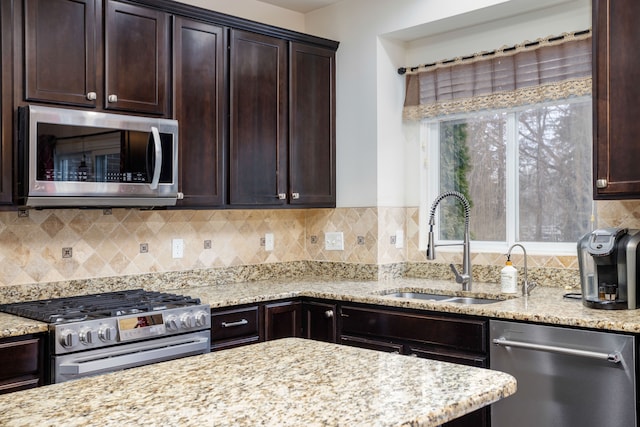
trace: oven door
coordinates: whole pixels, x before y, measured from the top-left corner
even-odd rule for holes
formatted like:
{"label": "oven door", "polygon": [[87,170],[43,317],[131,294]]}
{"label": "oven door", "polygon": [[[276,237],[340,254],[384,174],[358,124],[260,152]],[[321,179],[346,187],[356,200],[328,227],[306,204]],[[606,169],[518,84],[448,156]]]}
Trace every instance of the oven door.
{"label": "oven door", "polygon": [[53,383],[58,383],[71,380],[150,364],[199,354],[204,354],[210,352],[210,332],[207,330],[198,332],[164,338],[155,339],[105,348],[52,357],[52,366],[51,379]]}
{"label": "oven door", "polygon": [[178,195],[177,161],[178,145],[178,125],[175,120],[161,119],[39,106],[32,106],[19,108],[18,181],[19,204],[28,207],[158,206],[175,205]]}

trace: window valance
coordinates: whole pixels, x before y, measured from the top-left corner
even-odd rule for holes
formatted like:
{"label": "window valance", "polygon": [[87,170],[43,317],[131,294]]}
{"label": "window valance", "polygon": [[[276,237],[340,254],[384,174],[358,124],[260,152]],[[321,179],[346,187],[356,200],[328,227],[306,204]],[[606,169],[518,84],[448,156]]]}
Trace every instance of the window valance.
{"label": "window valance", "polygon": [[406,95],[403,114],[405,119],[412,120],[478,110],[506,108],[590,94],[592,86],[591,76],[592,60],[591,29],[524,43],[490,52],[483,52],[467,57],[443,61],[413,68],[406,74]]}

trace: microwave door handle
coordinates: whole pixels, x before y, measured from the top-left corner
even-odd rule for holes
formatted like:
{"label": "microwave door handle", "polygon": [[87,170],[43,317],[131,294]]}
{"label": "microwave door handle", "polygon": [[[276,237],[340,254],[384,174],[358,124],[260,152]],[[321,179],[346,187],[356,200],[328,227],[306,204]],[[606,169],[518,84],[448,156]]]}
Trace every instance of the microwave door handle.
{"label": "microwave door handle", "polygon": [[159,183],[162,164],[162,149],[160,135],[157,127],[153,126],[151,130],[153,137],[155,152],[155,161],[152,181],[149,187],[153,190],[157,189]]}

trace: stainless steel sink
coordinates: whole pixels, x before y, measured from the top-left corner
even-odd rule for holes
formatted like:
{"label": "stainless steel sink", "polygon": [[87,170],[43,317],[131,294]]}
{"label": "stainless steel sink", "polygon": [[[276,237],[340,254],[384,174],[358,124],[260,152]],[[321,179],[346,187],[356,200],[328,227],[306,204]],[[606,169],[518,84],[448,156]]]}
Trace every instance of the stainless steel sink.
{"label": "stainless steel sink", "polygon": [[499,298],[475,297],[438,294],[428,292],[414,291],[401,291],[393,291],[381,294],[384,297],[390,297],[399,298],[416,299],[430,301],[434,301],[466,304],[489,304],[503,301],[505,299]]}
{"label": "stainless steel sink", "polygon": [[499,302],[504,300],[499,299],[471,297],[456,297],[448,299],[442,301],[455,303],[472,304],[487,304]]}
{"label": "stainless steel sink", "polygon": [[414,299],[429,300],[438,301],[452,298],[452,295],[447,295],[428,293],[417,292],[403,291],[392,292],[392,293],[385,294],[382,296],[389,297],[405,298]]}

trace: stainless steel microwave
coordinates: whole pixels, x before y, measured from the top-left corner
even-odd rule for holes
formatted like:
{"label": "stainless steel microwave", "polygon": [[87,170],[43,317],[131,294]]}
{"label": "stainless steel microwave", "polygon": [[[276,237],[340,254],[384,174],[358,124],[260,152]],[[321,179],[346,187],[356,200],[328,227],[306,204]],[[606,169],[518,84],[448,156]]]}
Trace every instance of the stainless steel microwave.
{"label": "stainless steel microwave", "polygon": [[143,117],[31,105],[19,109],[17,200],[20,206],[37,208],[56,207],[147,207],[175,205],[178,197],[178,122],[174,120]]}

